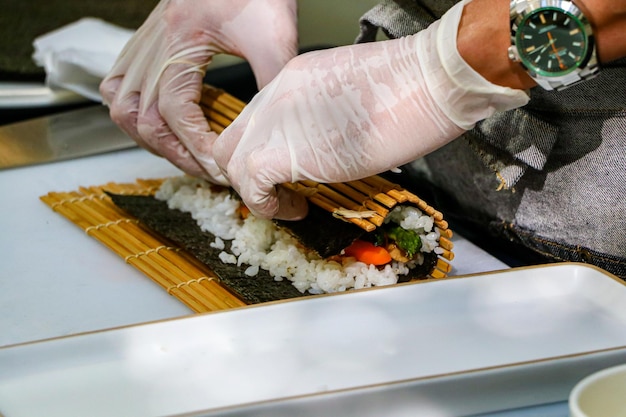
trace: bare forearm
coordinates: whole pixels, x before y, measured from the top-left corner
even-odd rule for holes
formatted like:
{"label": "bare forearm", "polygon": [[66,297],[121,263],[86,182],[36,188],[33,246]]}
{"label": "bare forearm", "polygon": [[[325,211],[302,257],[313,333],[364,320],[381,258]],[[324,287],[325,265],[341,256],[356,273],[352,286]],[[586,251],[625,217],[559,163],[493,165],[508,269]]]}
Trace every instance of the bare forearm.
{"label": "bare forearm", "polygon": [[[519,63],[512,62],[508,57],[507,50],[510,44],[509,0],[474,0],[466,5],[459,27],[457,45],[459,52],[468,64],[488,80],[496,84],[521,89],[531,88],[536,85]],[[626,31],[626,2],[611,0],[575,0],[574,2],[583,12],[591,23],[596,41],[598,58],[602,63],[626,56],[626,40],[623,35]]]}
{"label": "bare forearm", "polygon": [[575,0],[574,2],[583,12],[592,24],[597,45],[597,51],[600,62],[608,62],[626,56],[626,22],[626,1],[620,0]]}

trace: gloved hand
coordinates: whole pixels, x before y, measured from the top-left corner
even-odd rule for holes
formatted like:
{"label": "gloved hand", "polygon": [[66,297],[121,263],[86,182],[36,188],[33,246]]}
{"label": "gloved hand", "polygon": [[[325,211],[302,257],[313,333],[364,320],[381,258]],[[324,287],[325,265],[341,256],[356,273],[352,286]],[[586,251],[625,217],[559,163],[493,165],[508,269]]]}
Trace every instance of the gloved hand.
{"label": "gloved hand", "polygon": [[259,87],[266,85],[297,52],[297,0],[162,0],[128,43],[107,77],[101,83],[100,90],[105,102],[109,105],[112,119],[141,146],[168,159],[188,174],[205,178],[216,183],[226,183],[212,157],[212,145],[217,135],[211,130],[199,104],[203,75],[214,54],[224,53],[242,57],[250,63]]}
{"label": "gloved hand", "polygon": [[401,39],[354,45],[304,54],[293,59],[273,81],[253,99],[240,115],[220,136],[213,146],[215,159],[232,185],[255,215],[268,218],[298,219],[306,215],[306,202],[303,197],[276,185],[308,179],[324,183],[354,180],[401,166],[442,146],[494,112],[523,105],[529,100],[525,92],[491,84],[465,63],[456,49],[456,35],[463,7],[460,3],[427,29],[415,35]]}

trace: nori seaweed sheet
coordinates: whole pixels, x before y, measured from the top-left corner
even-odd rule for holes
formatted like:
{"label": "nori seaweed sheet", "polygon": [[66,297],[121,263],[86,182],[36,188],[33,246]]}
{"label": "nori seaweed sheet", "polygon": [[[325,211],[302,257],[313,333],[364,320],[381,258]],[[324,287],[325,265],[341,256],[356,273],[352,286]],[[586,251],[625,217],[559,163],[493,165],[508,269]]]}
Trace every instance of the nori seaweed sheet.
{"label": "nori seaweed sheet", "polygon": [[[295,288],[289,280],[276,281],[267,271],[260,269],[258,274],[254,277],[246,276],[244,272],[247,266],[239,266],[221,262],[219,258],[220,249],[213,248],[208,244],[215,240],[215,236],[210,233],[201,230],[190,214],[174,209],[168,208],[167,203],[148,196],[119,195],[107,193],[117,206],[134,216],[151,229],[185,249],[201,262],[209,267],[221,279],[221,284],[249,304],[253,304],[284,299],[307,296]],[[225,241],[227,251],[231,243]]]}
{"label": "nori seaweed sheet", "polygon": [[[208,232],[202,231],[190,214],[176,209],[170,209],[165,202],[149,196],[122,195],[107,193],[116,205],[134,216],[151,229],[185,249],[214,272],[220,279],[222,284],[249,304],[306,296],[295,288],[289,280],[276,281],[267,271],[261,269],[255,277],[246,276],[244,272],[247,267],[224,263],[218,258],[222,250],[210,247],[209,243],[215,241],[215,236]],[[315,250],[323,257],[327,257],[338,254],[355,240],[367,233],[359,227],[336,218],[317,206],[311,204],[306,218],[299,221],[274,221],[277,225],[286,229],[306,247]],[[410,271],[408,275],[399,277],[399,282],[405,282],[415,278],[425,278],[433,268],[437,260],[437,254],[427,252],[424,256],[424,263]],[[230,251],[230,242],[225,241],[225,250]]]}
{"label": "nori seaweed sheet", "polygon": [[274,220],[278,226],[282,227],[299,240],[304,246],[317,252],[321,257],[326,258],[331,256],[340,254],[342,250],[349,246],[358,238],[362,236],[366,233],[363,229],[353,224],[334,217],[328,212],[315,205],[310,204],[308,214],[303,220],[297,221]]}

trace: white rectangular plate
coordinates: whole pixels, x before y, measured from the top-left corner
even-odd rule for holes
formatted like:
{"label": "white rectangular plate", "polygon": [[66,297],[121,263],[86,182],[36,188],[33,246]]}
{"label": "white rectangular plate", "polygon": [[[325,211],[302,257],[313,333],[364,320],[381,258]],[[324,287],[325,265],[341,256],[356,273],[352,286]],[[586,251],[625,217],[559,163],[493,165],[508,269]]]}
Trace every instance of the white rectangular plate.
{"label": "white rectangular plate", "polygon": [[563,400],[575,382],[595,369],[626,360],[626,284],[599,269],[578,264],[557,264],[340,294],[256,306],[0,348],[0,413],[8,416],[174,415],[185,413],[244,415],[303,415],[380,415],[401,415],[408,410],[428,410],[428,416],[468,414]]}

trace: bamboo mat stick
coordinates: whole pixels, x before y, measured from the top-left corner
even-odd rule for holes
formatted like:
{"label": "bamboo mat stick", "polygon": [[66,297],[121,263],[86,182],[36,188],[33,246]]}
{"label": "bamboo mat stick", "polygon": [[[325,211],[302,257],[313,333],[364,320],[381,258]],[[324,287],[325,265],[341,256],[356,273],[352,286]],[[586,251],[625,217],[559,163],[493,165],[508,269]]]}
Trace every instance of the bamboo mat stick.
{"label": "bamboo mat stick", "polygon": [[[453,234],[451,230],[447,228],[447,221],[445,224],[446,228],[442,229],[443,228],[437,227],[437,228],[440,234],[440,236],[443,236],[449,239],[453,238]],[[435,224],[437,224],[436,222]]]}
{"label": "bamboo mat stick", "polygon": [[224,102],[214,97],[207,95],[203,95],[200,102],[201,106],[212,110],[216,113],[223,115],[224,118],[231,121],[235,119],[238,115],[240,111],[234,109]]}
{"label": "bamboo mat stick", "polygon": [[450,261],[454,259],[454,253],[446,249],[441,248],[441,252],[442,252],[440,256],[445,259]]}
{"label": "bamboo mat stick", "polygon": [[211,120],[209,120],[209,125],[212,131],[217,132],[215,133],[219,134],[223,132],[225,128],[222,126],[216,123]]}
{"label": "bamboo mat stick", "polygon": [[431,273],[430,276],[437,279],[442,279],[446,277],[446,276],[445,272],[435,268]]}
{"label": "bamboo mat stick", "polygon": [[223,126],[225,128],[231,123],[233,119],[229,119],[224,115],[210,109],[203,107],[203,112],[205,115],[218,129]]}
{"label": "bamboo mat stick", "polygon": [[445,237],[440,237],[439,242],[440,246],[444,249],[448,250],[452,250],[453,246],[453,244],[450,240]]}
{"label": "bamboo mat stick", "polygon": [[393,208],[397,205],[398,201],[384,193],[379,189],[373,187],[366,183],[362,181],[348,181],[347,184],[363,193],[368,196],[372,199],[380,203],[389,209]]}
{"label": "bamboo mat stick", "polygon": [[337,192],[342,193],[353,200],[359,202],[363,202],[364,206],[369,209],[374,211],[384,218],[389,214],[389,210],[383,206],[368,198],[368,196],[353,188],[346,184],[342,183],[332,183],[328,185],[329,187],[336,190]]}
{"label": "bamboo mat stick", "polygon": [[436,267],[446,273],[449,273],[451,270],[451,265],[443,260],[444,259],[437,259],[436,266]]}
{"label": "bamboo mat stick", "polygon": [[406,201],[406,196],[400,192],[400,187],[386,180],[379,176],[364,177],[363,179],[361,180],[374,188],[377,188],[396,200],[398,203],[402,203]]}
{"label": "bamboo mat stick", "polygon": [[246,104],[242,101],[220,89],[206,85],[204,85],[203,90],[203,96],[209,97],[223,104],[227,107],[232,110],[237,114],[242,112]]}

